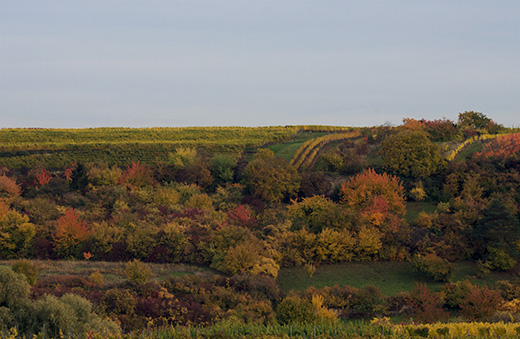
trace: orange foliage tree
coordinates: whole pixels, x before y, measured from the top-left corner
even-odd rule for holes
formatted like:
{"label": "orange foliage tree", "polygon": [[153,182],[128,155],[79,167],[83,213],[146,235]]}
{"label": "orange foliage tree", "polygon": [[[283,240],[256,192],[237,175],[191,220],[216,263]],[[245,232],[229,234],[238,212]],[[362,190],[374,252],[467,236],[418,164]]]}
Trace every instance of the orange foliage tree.
{"label": "orange foliage tree", "polygon": [[71,208],[68,208],[64,216],[60,217],[57,221],[56,229],[53,235],[54,245],[58,253],[64,256],[69,256],[78,254],[79,245],[88,238],[91,233],[89,229],[80,219],[78,214]]}
{"label": "orange foliage tree", "polygon": [[401,243],[406,239],[407,233],[407,229],[404,227],[405,223],[403,218],[406,212],[405,206],[404,189],[397,177],[389,175],[385,173],[381,174],[376,173],[373,169],[368,169],[350,179],[347,183],[343,184],[340,190],[340,196],[341,202],[349,208],[351,212],[359,216],[359,222],[363,227],[367,227],[381,234],[385,252],[379,255],[385,258],[395,260],[403,260],[407,255]]}
{"label": "orange foliage tree", "polygon": [[119,180],[120,185],[121,184],[138,187],[153,186],[155,183],[151,170],[145,165],[143,165],[138,162],[132,161],[132,164],[128,166],[126,170],[122,174]]}
{"label": "orange foliage tree", "polygon": [[4,174],[0,175],[0,198],[4,198],[11,199],[16,197],[20,195],[21,194],[21,190],[20,186],[16,183],[16,180],[9,177]]}
{"label": "orange foliage tree", "polygon": [[350,179],[347,183],[343,184],[340,190],[341,202],[358,213],[371,224],[375,226],[384,227],[384,224],[390,222],[389,226],[396,226],[394,218],[403,218],[406,212],[405,206],[404,189],[397,177],[389,175],[385,173],[381,174],[376,173],[373,169],[368,169]]}

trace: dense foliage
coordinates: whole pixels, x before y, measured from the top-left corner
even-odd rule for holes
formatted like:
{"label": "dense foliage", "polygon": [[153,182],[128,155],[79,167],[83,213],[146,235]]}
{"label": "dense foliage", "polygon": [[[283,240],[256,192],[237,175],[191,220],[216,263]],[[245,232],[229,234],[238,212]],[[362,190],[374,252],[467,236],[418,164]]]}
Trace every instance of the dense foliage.
{"label": "dense foliage", "polygon": [[[100,323],[109,331],[140,330],[146,327],[208,325],[231,319],[246,324],[304,324],[336,326],[338,318],[367,318],[398,315],[429,323],[450,318],[452,312],[468,320],[495,320],[518,319],[519,281],[504,282],[499,286],[478,286],[471,283],[451,283],[453,261],[468,260],[479,263],[481,276],[491,271],[517,272],[520,249],[520,160],[518,156],[518,134],[498,135],[509,131],[478,112],[463,112],[457,124],[445,119],[432,121],[408,119],[399,127],[384,126],[352,131],[348,128],[316,127],[152,129],[26,130],[1,130],[0,185],[0,259],[128,261],[125,283],[107,284],[102,273],[93,271],[88,278],[74,276],[37,279],[38,270],[28,261],[17,261],[13,271],[2,269],[3,278],[0,311],[6,330],[22,321],[27,323],[22,332],[52,331],[68,326],[78,332]],[[317,265],[375,260],[410,261],[424,278],[447,283],[441,292],[429,290],[424,284],[400,295],[387,296],[371,285],[359,289],[341,286],[284,294],[275,281],[281,267],[304,266],[310,281]],[[155,281],[146,263],[180,263],[211,268],[216,275],[192,275]],[[319,136],[293,144],[290,163],[265,146],[278,142],[279,148],[300,130],[320,132]],[[82,305],[80,310],[71,310],[71,303]]]}

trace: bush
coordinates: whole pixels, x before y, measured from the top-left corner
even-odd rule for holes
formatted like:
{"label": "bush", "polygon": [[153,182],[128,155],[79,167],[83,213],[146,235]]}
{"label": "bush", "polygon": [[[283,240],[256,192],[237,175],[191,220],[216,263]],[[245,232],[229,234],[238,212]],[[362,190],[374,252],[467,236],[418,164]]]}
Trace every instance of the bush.
{"label": "bush", "polygon": [[411,263],[416,271],[424,274],[435,281],[448,281],[452,278],[453,272],[453,268],[451,264],[446,260],[441,258],[435,254],[431,253],[424,256],[417,254],[412,258]]}
{"label": "bush", "polygon": [[441,320],[445,320],[449,318],[449,313],[445,312],[442,308],[443,301],[438,294],[431,291],[427,288],[426,284],[422,283],[423,284],[417,284],[413,291],[411,292],[412,300],[412,304],[414,308],[414,320],[421,322],[428,323],[432,323]]}
{"label": "bush", "polygon": [[112,322],[107,320],[102,320],[98,315],[93,312],[91,303],[86,299],[74,294],[66,294],[59,299],[55,296],[47,295],[36,301],[34,309],[34,326],[33,330],[38,331],[45,327],[44,336],[52,337],[61,333],[70,337],[78,338],[83,337],[86,332],[95,328],[101,333],[116,335],[119,331],[118,327]]}
{"label": "bush", "polygon": [[133,314],[136,306],[137,302],[135,298],[130,291],[121,289],[109,289],[105,294],[102,299],[101,303],[103,308],[107,314],[117,314],[115,315],[125,314],[129,315]]}
{"label": "bush", "polygon": [[31,261],[26,259],[20,259],[13,264],[12,268],[14,272],[24,275],[31,286],[35,286],[38,276],[39,270],[37,266]]}
{"label": "bush", "polygon": [[334,323],[337,319],[337,315],[332,311],[323,306],[323,297],[319,295],[313,295],[311,301],[310,301],[295,294],[291,294],[282,300],[276,309],[278,321],[283,324],[300,324],[311,323],[309,324]]}
{"label": "bush", "polygon": [[474,286],[467,280],[461,280],[463,281],[458,281],[454,283],[449,283],[444,286],[442,290],[445,296],[445,305],[452,309],[460,309],[460,306],[465,297]]}
{"label": "bush", "polygon": [[488,268],[492,270],[503,271],[508,271],[512,269],[516,265],[517,261],[513,258],[503,249],[497,249],[492,247],[488,247],[488,257],[485,264]]}
{"label": "bush", "polygon": [[469,292],[460,305],[463,314],[468,320],[475,321],[484,321],[489,319],[499,307],[503,300],[499,292],[489,288],[486,286],[472,286]]}
{"label": "bush", "polygon": [[150,277],[151,277],[152,273],[148,265],[136,259],[132,261],[127,263],[126,268],[126,273],[128,281],[132,283],[132,284],[141,285],[147,282]]}
{"label": "bush", "polygon": [[96,270],[88,276],[90,277],[88,278],[90,282],[97,286],[99,286],[103,285],[104,281],[104,276],[100,272]]}
{"label": "bush", "polygon": [[362,287],[354,297],[353,303],[353,307],[356,311],[357,314],[363,317],[371,317],[385,313],[387,307],[386,303],[386,299],[384,295],[379,288],[372,285]]}
{"label": "bush", "polygon": [[28,298],[30,287],[24,276],[21,274],[16,273],[12,270],[8,268],[0,268],[0,307],[15,308],[21,303],[25,302]]}

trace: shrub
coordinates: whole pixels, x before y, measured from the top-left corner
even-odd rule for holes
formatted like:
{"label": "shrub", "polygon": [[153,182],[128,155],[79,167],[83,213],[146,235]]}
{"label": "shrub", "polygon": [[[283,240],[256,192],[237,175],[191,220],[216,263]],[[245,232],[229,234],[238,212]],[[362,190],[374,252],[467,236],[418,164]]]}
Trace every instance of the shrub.
{"label": "shrub", "polygon": [[337,321],[337,315],[332,311],[323,306],[323,297],[319,295],[313,295],[311,301],[310,301],[295,294],[290,294],[279,304],[276,310],[278,320],[283,324],[288,324],[292,323],[301,324],[309,323],[313,324],[320,323],[329,323]]}
{"label": "shrub", "polygon": [[432,292],[427,288],[426,284],[422,283],[423,284],[417,284],[413,291],[411,292],[412,300],[412,304],[414,308],[414,319],[420,322],[428,323],[432,323],[440,320],[444,320],[449,318],[449,314],[442,309],[442,300],[438,294]]}
{"label": "shrub", "polygon": [[512,269],[516,265],[517,261],[513,258],[503,249],[497,249],[492,247],[488,247],[488,257],[485,264],[488,268],[492,270],[503,271],[508,271]]}
{"label": "shrub", "polygon": [[460,306],[462,310],[462,314],[471,321],[482,321],[490,318],[497,309],[499,305],[503,302],[503,300],[499,292],[489,288],[486,286],[472,286],[469,292],[461,303]]}
{"label": "shrub", "polygon": [[107,314],[114,314],[118,315],[123,314],[129,315],[133,314],[136,306],[137,302],[135,298],[130,291],[121,289],[109,289],[105,294],[102,299],[101,304],[103,308]]}
{"label": "shrub", "polygon": [[415,270],[424,274],[430,278],[436,281],[446,281],[450,280],[453,274],[453,269],[451,264],[446,260],[441,258],[435,254],[431,253],[424,256],[417,254],[412,258],[411,262]]}
{"label": "shrub", "polygon": [[127,263],[126,268],[126,273],[128,281],[134,284],[141,285],[147,282],[150,277],[151,277],[152,273],[148,265],[136,259],[132,261]]}
{"label": "shrub", "polygon": [[89,281],[95,285],[99,286],[103,285],[104,281],[104,277],[98,270],[95,271],[89,275]]}
{"label": "shrub", "polygon": [[30,287],[24,276],[21,274],[15,273],[12,269],[6,268],[0,268],[0,308],[2,307],[13,308],[22,303],[28,298]]}
{"label": "shrub", "polygon": [[353,307],[360,316],[365,317],[371,317],[385,313],[387,307],[386,303],[386,299],[384,295],[379,288],[372,285],[362,287],[354,297],[353,303]]}
{"label": "shrub", "polygon": [[30,260],[24,259],[20,259],[13,264],[12,268],[14,272],[24,275],[31,286],[35,286],[38,276],[39,270],[37,266],[32,262]]}
{"label": "shrub", "polygon": [[34,311],[34,330],[38,331],[45,327],[44,337],[52,337],[60,333],[69,337],[80,338],[89,330],[96,328],[99,333],[103,333],[107,335],[113,335],[119,332],[118,327],[112,322],[108,320],[103,320],[96,314],[92,310],[92,306],[90,302],[84,298],[74,294],[66,294],[59,299],[55,296],[47,295],[35,302]]}
{"label": "shrub", "polygon": [[462,302],[473,286],[468,280],[463,280],[458,282],[445,284],[442,290],[445,296],[445,305],[452,309],[459,309]]}

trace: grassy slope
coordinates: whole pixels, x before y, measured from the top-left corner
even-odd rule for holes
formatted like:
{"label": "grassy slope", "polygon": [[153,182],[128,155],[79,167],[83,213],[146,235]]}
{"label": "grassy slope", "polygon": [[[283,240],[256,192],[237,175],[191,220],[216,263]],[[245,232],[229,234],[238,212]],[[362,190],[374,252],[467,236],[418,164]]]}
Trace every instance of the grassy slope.
{"label": "grassy slope", "polygon": [[[38,280],[49,277],[58,276],[77,275],[86,278],[95,271],[102,273],[104,277],[104,284],[120,283],[126,280],[125,267],[126,263],[118,262],[79,261],[68,261],[62,260],[50,261],[39,261],[35,260],[34,263],[39,267],[39,273]],[[152,271],[152,277],[158,281],[162,281],[170,277],[206,272],[213,272],[208,268],[201,268],[189,265],[171,264],[148,264]],[[5,266],[12,266],[13,261],[0,261],[0,267]]]}
{"label": "grassy slope", "polygon": [[[349,285],[358,288],[369,285],[374,285],[379,288],[387,295],[393,295],[399,292],[406,291],[411,291],[415,286],[416,282],[425,282],[430,288],[438,289],[445,284],[438,283],[428,280],[419,274],[413,271],[410,263],[400,262],[366,262],[362,263],[347,263],[331,265],[324,265],[317,268],[312,278],[309,280],[303,267],[284,268],[280,270],[278,281],[282,289],[286,291],[293,290],[303,290],[310,286],[314,286],[321,288],[325,286],[344,285]],[[493,273],[489,275],[484,279],[479,279],[474,276],[478,273],[475,263],[466,262],[454,263],[454,281],[463,280],[467,278],[474,283],[492,285],[494,282],[511,278],[509,273]]]}

